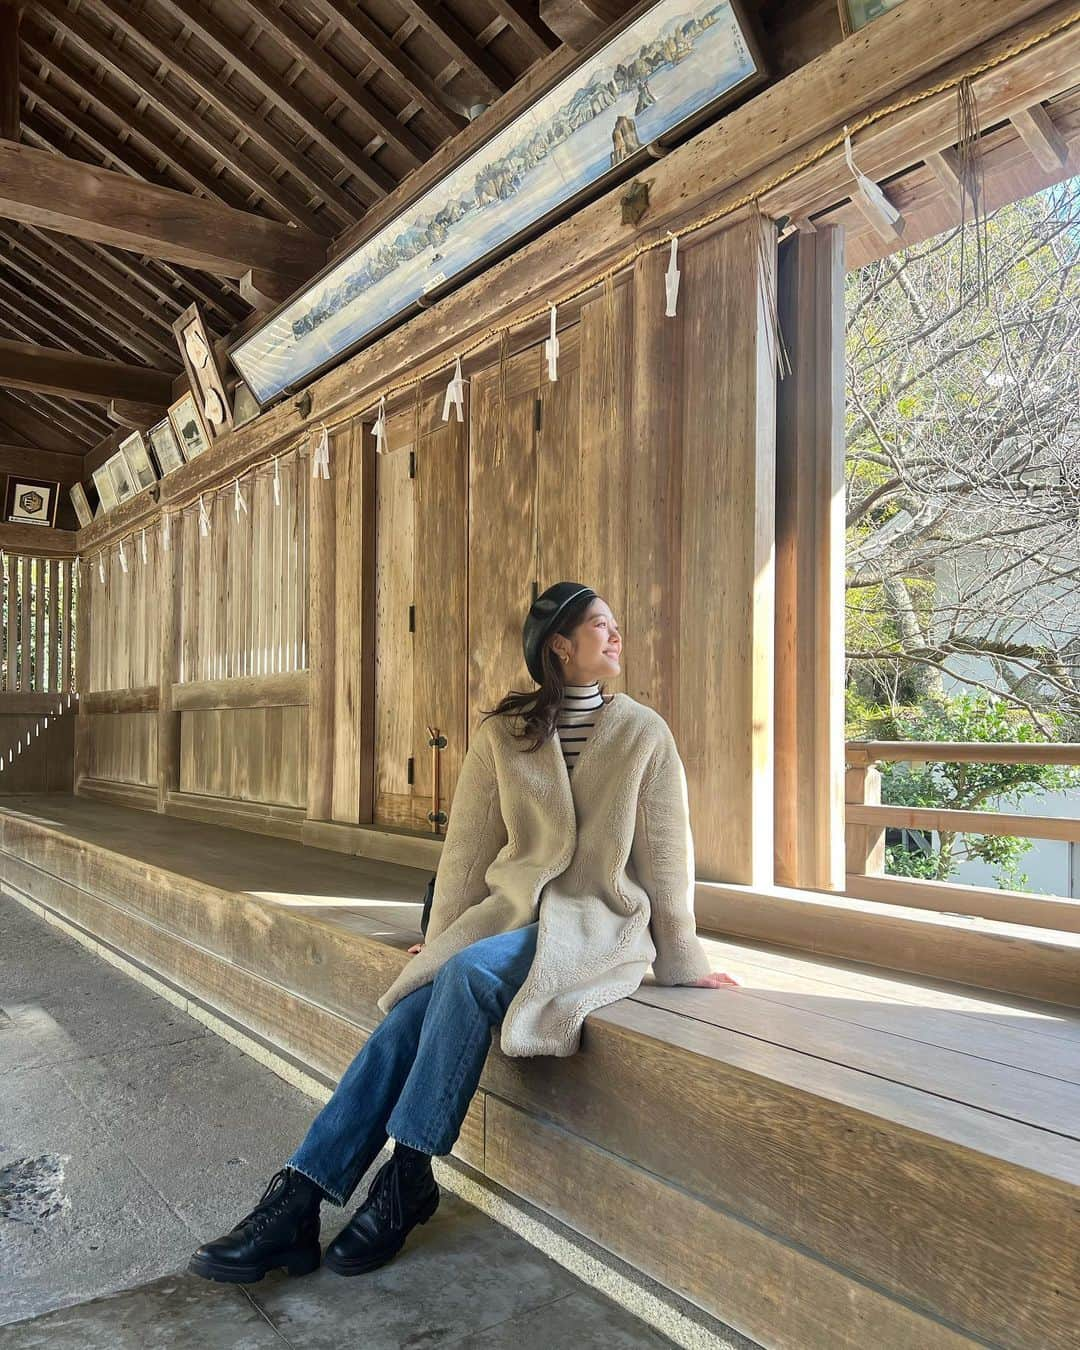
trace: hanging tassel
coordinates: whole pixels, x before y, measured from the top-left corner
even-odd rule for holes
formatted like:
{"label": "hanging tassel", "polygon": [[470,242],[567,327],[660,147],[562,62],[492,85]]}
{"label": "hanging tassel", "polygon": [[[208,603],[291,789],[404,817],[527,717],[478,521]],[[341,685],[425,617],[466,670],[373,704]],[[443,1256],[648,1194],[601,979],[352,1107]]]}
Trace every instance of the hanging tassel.
{"label": "hanging tassel", "polygon": [[141,560],[144,566],[148,563],[146,536],[146,531],[144,527],[141,531],[140,544],[141,556]]}
{"label": "hanging tassel", "polygon": [[98,568],[99,580],[101,584],[105,584],[105,572],[103,558],[103,553],[99,551]]}
{"label": "hanging tassel", "polygon": [[280,507],[281,499],[280,477],[279,466],[279,457],[275,457],[274,461],[273,494],[275,507]]}
{"label": "hanging tassel", "polygon": [[761,211],[760,202],[755,198],[752,204],[752,224],[757,244],[760,285],[766,320],[765,328],[766,337],[781,380],[791,373],[791,363],[782,332],[775,283],[775,250],[771,254],[765,242],[769,232],[775,233],[774,222]]}
{"label": "hanging tassel", "polygon": [[202,495],[200,494],[198,499],[199,501],[199,531],[201,537],[207,537],[210,533],[210,521]]}
{"label": "hanging tassel", "polygon": [[509,329],[504,329],[501,334],[500,343],[499,374],[499,400],[494,461],[494,465],[499,466],[503,460],[504,444],[508,434],[508,375],[509,353]]}
{"label": "hanging tassel", "polygon": [[121,567],[123,573],[128,574],[128,567],[123,544],[123,540],[121,539],[118,546],[118,554]]}
{"label": "hanging tassel", "polygon": [[323,423],[315,443],[312,464],[312,478],[320,477],[324,479],[330,479],[329,460],[329,439],[328,430]]}
{"label": "hanging tassel", "polygon": [[239,478],[237,477],[234,482],[234,511],[238,522],[242,510],[244,514],[248,514],[248,510],[240,489]]}
{"label": "hanging tassel", "polygon": [[446,388],[442,413],[443,423],[449,420],[451,406],[456,408],[458,422],[464,422],[464,393],[465,383],[463,378],[460,357],[455,357],[455,363],[454,372]]}
{"label": "hanging tassel", "polygon": [[681,273],[677,266],[678,237],[672,232],[668,231],[671,242],[668,267],[665,276],[666,305],[665,312],[665,317],[675,317],[677,312],[677,302]]}
{"label": "hanging tassel", "polygon": [[975,237],[975,267],[974,300],[984,308],[990,306],[988,220],[985,203],[985,177],[978,106],[970,77],[963,77],[957,89],[957,138],[956,143],[957,171],[961,192],[959,295],[962,302],[965,298],[966,208],[970,201]]}
{"label": "hanging tassel", "polygon": [[895,225],[902,220],[901,212],[891,203],[877,183],[862,172],[854,163],[851,139],[846,123],[844,129],[844,151],[849,170],[856,181],[859,189],[872,205],[890,224]]}
{"label": "hanging tassel", "polygon": [[549,306],[550,310],[550,327],[549,336],[544,344],[544,353],[547,364],[549,381],[556,382],[558,378],[557,365],[558,367],[559,341],[556,330],[557,320],[557,307],[552,302]]}
{"label": "hanging tassel", "polygon": [[385,395],[380,398],[377,417],[373,425],[373,433],[376,438],[376,454],[385,454],[389,452],[387,441],[386,406]]}

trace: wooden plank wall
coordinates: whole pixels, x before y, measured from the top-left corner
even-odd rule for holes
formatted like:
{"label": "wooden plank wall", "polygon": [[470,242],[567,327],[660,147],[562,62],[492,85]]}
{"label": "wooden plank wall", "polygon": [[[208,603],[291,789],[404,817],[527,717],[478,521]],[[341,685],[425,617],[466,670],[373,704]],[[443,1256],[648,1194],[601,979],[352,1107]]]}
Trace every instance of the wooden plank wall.
{"label": "wooden plank wall", "polygon": [[[234,480],[221,478],[204,495],[211,531],[200,535],[196,502],[175,518],[175,653],[156,625],[170,606],[138,588],[140,568],[121,579],[114,548],[107,561],[110,585],[93,587],[91,689],[117,678],[158,684],[157,712],[144,723],[167,747],[166,757],[110,758],[104,747],[87,755],[85,773],[123,772],[128,783],[156,783],[158,809],[209,801],[271,804],[260,828],[296,830],[297,819],[322,824],[325,841],[349,840],[335,830],[372,823],[442,834],[432,809],[448,812],[470,732],[508,689],[531,689],[521,656],[521,627],[535,592],[563,578],[585,580],[610,602],[625,636],[623,672],[609,684],[656,708],[672,726],[686,766],[700,878],[767,885],[773,876],[773,747],[775,356],[769,322],[776,256],[774,231],[747,214],[697,235],[679,250],[682,279],[677,316],[664,316],[666,257],[655,251],[575,305],[562,306],[558,378],[550,380],[539,326],[467,372],[466,418],[442,420],[445,376],[400,394],[390,406],[387,453],[376,454],[370,402],[339,415],[330,435],[331,479],[311,477],[307,439],[278,462],[280,506],[274,506],[272,466],[240,480],[246,508],[236,514]],[[307,681],[259,702],[245,701],[249,684],[307,670]],[[447,738],[438,765],[438,799],[429,730]],[[198,702],[171,699],[198,683]]]}
{"label": "wooden plank wall", "polygon": [[211,528],[207,536],[200,535],[198,502],[184,509],[179,527],[183,560],[179,611],[181,628],[180,681],[223,679],[299,670],[307,667],[307,493],[298,450],[280,457],[277,468],[280,505],[275,505],[273,467],[265,466],[241,483],[242,508],[237,513],[235,485],[230,482],[203,498]]}

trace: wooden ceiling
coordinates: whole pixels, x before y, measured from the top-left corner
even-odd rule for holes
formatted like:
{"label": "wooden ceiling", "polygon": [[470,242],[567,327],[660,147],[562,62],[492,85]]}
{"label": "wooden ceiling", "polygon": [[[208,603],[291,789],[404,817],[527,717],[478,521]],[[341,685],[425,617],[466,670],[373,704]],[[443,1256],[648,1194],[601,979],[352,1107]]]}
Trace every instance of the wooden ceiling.
{"label": "wooden ceiling", "polygon": [[[0,0],[0,50],[17,22],[19,144],[103,168],[292,225],[328,245],[361,217],[561,42],[540,19],[536,0],[365,0],[364,6],[345,0],[212,0],[44,0],[20,5]],[[213,333],[222,337],[252,313],[237,279],[8,219],[0,222],[0,339],[73,351],[177,375],[181,364],[170,324],[196,298]],[[12,387],[0,394],[0,441],[84,452],[116,428],[102,404]]]}
{"label": "wooden ceiling", "polygon": [[[146,425],[136,392],[104,397],[94,380],[110,364],[113,386],[130,390],[182,377],[172,323],[196,299],[213,337],[235,336],[332,258],[354,245],[517,111],[630,6],[627,0],[62,0],[0,0],[0,233],[0,471],[34,472],[71,483],[108,452],[124,425]],[[1064,36],[1019,60],[985,110],[1001,182],[994,194],[1031,182],[1029,190],[1076,171],[1077,108],[1072,44]],[[774,83],[842,40],[836,0],[745,0]],[[902,242],[939,223],[942,174],[947,172],[952,120],[934,131],[933,153],[909,182],[887,177],[915,161],[928,133],[899,132],[909,152],[895,165],[885,150],[878,178],[897,194],[911,222]],[[815,219],[841,218],[852,228],[852,264],[903,245],[856,212],[844,172],[823,165],[821,193],[792,212],[801,229]],[[49,383],[22,378],[31,359],[50,367]]]}

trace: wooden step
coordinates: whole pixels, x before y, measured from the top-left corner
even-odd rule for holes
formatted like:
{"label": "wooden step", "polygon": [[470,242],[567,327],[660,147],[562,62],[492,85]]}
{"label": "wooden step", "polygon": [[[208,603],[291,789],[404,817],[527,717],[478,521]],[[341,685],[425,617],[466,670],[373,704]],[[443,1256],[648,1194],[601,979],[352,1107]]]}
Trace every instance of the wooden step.
{"label": "wooden step", "polygon": [[[790,1347],[1066,1347],[1078,1323],[1076,1218],[1080,1196],[1080,1017],[1064,1008],[741,941],[706,941],[716,963],[744,981],[738,990],[669,989],[646,982],[634,996],[589,1015],[579,1055],[508,1059],[494,1043],[453,1155],[764,1345]],[[0,872],[3,889],[94,935],[333,1082],[380,1017],[374,1001],[406,961],[420,909],[415,871],[90,802],[66,815],[54,802],[47,811],[0,812]]]}

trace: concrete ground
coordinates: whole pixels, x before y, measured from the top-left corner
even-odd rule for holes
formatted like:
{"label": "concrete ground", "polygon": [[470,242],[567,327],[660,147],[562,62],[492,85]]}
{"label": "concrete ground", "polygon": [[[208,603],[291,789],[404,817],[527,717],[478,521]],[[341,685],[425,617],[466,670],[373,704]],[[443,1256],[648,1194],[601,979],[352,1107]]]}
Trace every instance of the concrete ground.
{"label": "concrete ground", "polygon": [[[348,1280],[323,1270],[295,1281],[278,1272],[251,1286],[217,1286],[184,1274],[187,1257],[200,1242],[224,1232],[257,1202],[267,1181],[302,1137],[318,1105],[266,1068],[14,901],[0,895],[0,1350],[260,1350],[284,1347],[315,1350],[362,1342],[366,1350],[441,1347],[527,1350],[665,1348],[674,1344],[513,1233],[444,1188],[436,1216],[412,1231],[400,1255],[378,1271]],[[329,1241],[352,1212],[324,1205],[324,1239]],[[353,1197],[358,1204],[388,1151],[383,1150]]]}

